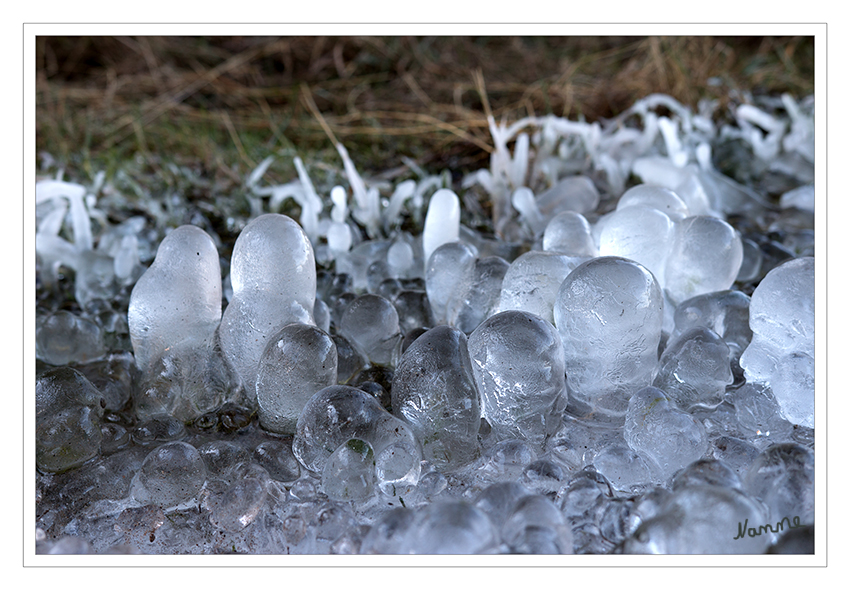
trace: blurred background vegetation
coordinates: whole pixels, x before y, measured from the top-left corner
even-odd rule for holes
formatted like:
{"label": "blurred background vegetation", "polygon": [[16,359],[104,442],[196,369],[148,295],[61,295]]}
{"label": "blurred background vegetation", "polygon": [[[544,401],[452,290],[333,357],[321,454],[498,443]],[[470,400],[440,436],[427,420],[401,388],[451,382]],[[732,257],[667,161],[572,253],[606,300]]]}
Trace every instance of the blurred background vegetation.
{"label": "blurred background vegetation", "polygon": [[[163,37],[37,37],[37,156],[45,154],[72,179],[90,179],[101,169],[109,174],[129,160],[167,182],[175,164],[192,170],[221,189],[243,185],[246,175],[268,155],[299,155],[314,168],[342,166],[327,131],[346,146],[359,171],[392,177],[411,173],[404,156],[431,173],[450,168],[456,176],[486,166],[491,144],[485,113],[511,121],[529,115],[551,114],[590,121],[611,117],[652,92],[666,93],[694,109],[701,98],[727,102],[736,91],[776,95],[787,92],[798,98],[814,93],[814,38],[808,37]],[[291,157],[279,158],[264,177],[270,182],[288,182],[296,177]],[[315,110],[321,113],[329,129],[323,129]]]}

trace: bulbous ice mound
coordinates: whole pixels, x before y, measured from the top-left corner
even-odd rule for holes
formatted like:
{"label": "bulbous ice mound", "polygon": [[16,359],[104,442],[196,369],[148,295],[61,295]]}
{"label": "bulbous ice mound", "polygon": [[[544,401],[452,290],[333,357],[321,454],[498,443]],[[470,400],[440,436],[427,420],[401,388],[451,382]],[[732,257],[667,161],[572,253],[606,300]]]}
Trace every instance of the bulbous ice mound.
{"label": "bulbous ice mound", "polygon": [[44,374],[36,381],[36,466],[44,472],[61,472],[78,467],[100,453],[102,437],[101,420],[103,414],[101,394],[90,381],[77,371],[68,367],[60,367]]}
{"label": "bulbous ice mound", "polygon": [[423,456],[440,469],[457,469],[477,457],[479,449],[478,432],[480,427],[481,409],[467,347],[467,337],[459,330],[446,326],[440,326],[430,330],[415,340],[404,353],[394,374],[392,389],[392,411],[409,424],[423,447]]}
{"label": "bulbous ice mound", "polygon": [[385,411],[374,397],[354,387],[335,385],[319,390],[307,403],[298,418],[293,446],[293,453],[303,466],[316,473],[322,473],[330,457],[340,446],[353,438],[370,444],[374,454],[376,480],[380,491],[390,496],[408,493],[417,485],[421,471],[422,454],[415,436],[407,424]]}
{"label": "bulbous ice mound", "polygon": [[729,289],[738,275],[743,259],[743,244],[737,231],[724,221],[715,217],[698,215],[683,219],[675,224],[675,229],[666,263],[664,287],[673,301],[677,303],[702,294]]}
{"label": "bulbous ice mound", "polygon": [[312,313],[316,295],[316,269],[313,249],[308,237],[297,223],[288,217],[277,214],[265,214],[254,219],[243,229],[235,243],[231,263],[231,277],[233,296],[222,317],[220,332],[221,345],[223,352],[236,369],[247,391],[251,391],[256,380],[258,363],[272,335],[290,323],[314,324]]}
{"label": "bulbous ice mound", "polygon": [[340,320],[339,334],[348,340],[363,357],[372,364],[383,366],[394,366],[398,358],[398,351],[402,337],[399,322],[398,312],[393,304],[382,296],[371,294],[365,294],[356,298],[347,307]]}
{"label": "bulbous ice mound", "polygon": [[730,364],[730,351],[724,340],[712,330],[704,327],[695,327],[684,332],[670,342],[661,357],[655,372],[653,385],[661,389],[683,410],[692,411],[697,408],[715,408],[721,403],[727,386],[733,382],[733,377]]}
{"label": "bulbous ice mound", "polygon": [[162,445],[149,453],[142,464],[133,487],[133,497],[141,502],[154,504],[164,508],[178,506],[195,498],[206,481],[207,471],[203,458],[195,447],[185,442],[176,441]]}
{"label": "bulbous ice mound", "polygon": [[750,324],[753,334],[752,341],[741,356],[740,363],[747,381],[764,383],[770,386],[785,418],[791,423],[814,428],[814,257],[804,257],[789,261],[771,270],[760,283],[753,293],[749,312]]}
{"label": "bulbous ice mound", "polygon": [[519,310],[534,314],[549,322],[554,323],[553,309],[560,285],[570,272],[588,259],[568,256],[557,252],[529,251],[520,256],[510,264],[502,282],[499,311]]}
{"label": "bulbous ice mound", "polygon": [[703,457],[708,449],[708,440],[704,426],[692,416],[676,408],[662,390],[655,387],[647,387],[634,394],[630,400],[625,418],[624,437],[629,446],[655,464],[659,483],[666,483],[676,471]]}
{"label": "bulbous ice mound", "polygon": [[645,205],[632,205],[615,211],[607,217],[600,235],[599,252],[601,256],[617,256],[633,260],[643,265],[653,274],[661,286],[665,285],[665,268],[674,231],[675,223],[663,212]]}
{"label": "bulbous ice mound", "polygon": [[473,331],[469,338],[469,352],[477,386],[484,402],[484,414],[498,440],[520,439],[542,448],[548,438],[554,434],[560,425],[565,404],[564,357],[561,339],[552,325],[539,317],[523,311],[506,311],[488,318]]}
{"label": "bulbous ice mound", "polygon": [[476,253],[469,245],[456,241],[440,245],[428,260],[425,274],[426,290],[433,314],[436,324],[447,324],[447,306],[472,270],[476,260]]}
{"label": "bulbous ice mound", "polygon": [[198,227],[187,225],[174,229],[160,244],[154,262],[139,279],[131,293],[128,314],[129,329],[137,366],[147,374],[167,350],[197,347],[210,342],[221,318],[222,285],[218,253],[212,239]]}
{"label": "bulbous ice mound", "polygon": [[319,390],[337,383],[337,369],[338,363],[337,350],[332,338],[326,333],[313,326],[301,324],[289,324],[273,336],[259,362],[256,389],[260,422],[264,428],[273,432],[291,434],[295,433],[297,419],[307,401]]}
{"label": "bulbous ice mound", "polygon": [[634,261],[618,257],[598,257],[580,265],[562,283],[555,303],[554,318],[563,343],[567,381],[572,396],[601,413],[615,417],[625,414],[630,394],[650,384],[656,363],[663,319],[663,303],[661,290],[655,278],[646,268]]}
{"label": "bulbous ice mound", "polygon": [[753,536],[748,535],[748,529],[758,530],[760,526],[769,524],[767,512],[752,498],[738,490],[712,485],[693,485],[679,489],[666,498],[655,515],[644,521],[624,545],[624,553],[633,554],[762,554],[772,542],[770,533]]}

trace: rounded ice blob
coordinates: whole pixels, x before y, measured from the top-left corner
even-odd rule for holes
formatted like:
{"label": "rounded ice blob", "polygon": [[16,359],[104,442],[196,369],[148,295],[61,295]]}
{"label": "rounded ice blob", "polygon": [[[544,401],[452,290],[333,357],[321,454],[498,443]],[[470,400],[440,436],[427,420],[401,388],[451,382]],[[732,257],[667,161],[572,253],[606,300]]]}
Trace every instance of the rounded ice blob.
{"label": "rounded ice blob", "polygon": [[141,487],[136,488],[134,495],[138,500],[165,508],[177,506],[195,498],[205,483],[207,473],[204,461],[197,449],[189,443],[176,441],[164,444],[149,453],[145,459],[138,474],[138,483]]}
{"label": "rounded ice blob", "polygon": [[456,469],[477,457],[479,449],[478,434],[481,416],[481,408],[467,348],[467,337],[459,330],[446,326],[440,326],[427,331],[413,342],[402,356],[394,374],[392,389],[392,407],[394,413],[408,423],[422,445],[423,457],[440,469]]}
{"label": "rounded ice blob", "polygon": [[36,381],[36,466],[44,472],[61,472],[78,467],[100,453],[102,439],[101,422],[103,413],[101,393],[79,372],[68,367],[60,367],[44,374]]}
{"label": "rounded ice blob", "polygon": [[663,316],[663,300],[658,282],[646,268],[636,262],[618,257],[598,257],[582,264],[565,279],[559,290],[554,310],[554,320],[563,343],[567,381],[571,396],[604,414],[621,417],[625,412],[630,394],[650,384],[657,359]]}
{"label": "rounded ice blob", "polygon": [[160,244],[154,262],[139,279],[132,290],[128,313],[129,329],[137,366],[144,372],[150,372],[156,362],[168,351],[183,347],[202,347],[211,342],[221,317],[221,274],[218,253],[212,239],[198,227],[187,225],[172,230]]}
{"label": "rounded ice blob", "polygon": [[735,281],[743,260],[743,246],[739,233],[727,223],[719,218],[699,215],[686,218],[676,223],[673,238],[664,273],[665,279],[664,286],[673,301],[677,303],[698,295],[729,289]]}
{"label": "rounded ice blob", "polygon": [[472,272],[476,259],[476,253],[469,245],[459,242],[450,242],[439,246],[428,260],[425,274],[426,290],[432,310],[434,321],[438,324],[445,324],[447,320],[447,306],[468,274]]}
{"label": "rounded ice blob", "polygon": [[499,311],[520,310],[534,314],[549,322],[554,324],[554,305],[560,286],[569,273],[587,259],[576,258],[555,252],[537,251],[532,250],[521,255],[511,263],[502,281]]}
{"label": "rounded ice blob", "polygon": [[398,312],[391,302],[381,296],[372,294],[365,294],[356,298],[347,306],[340,322],[339,334],[348,340],[357,350],[365,360],[375,365],[386,366],[395,365],[398,357],[401,335]]}
{"label": "rounded ice blob", "polygon": [[564,393],[564,359],[562,343],[558,333],[551,324],[537,316],[523,311],[507,311],[496,314],[483,322],[470,334],[468,347],[477,386],[484,401],[484,416],[491,425],[497,440],[514,438],[528,441],[541,449],[548,438],[555,433],[560,425],[565,402]]}
{"label": "rounded ice blob", "polygon": [[294,434],[298,417],[307,401],[319,390],[337,383],[337,350],[333,340],[328,334],[314,326],[296,323],[284,327],[271,338],[258,365],[256,389],[260,423],[266,429],[277,433]]}
{"label": "rounded ice blob", "polygon": [[247,390],[251,390],[256,378],[259,361],[271,337],[283,327],[291,323],[313,324],[313,312],[316,294],[316,269],[313,248],[307,236],[298,224],[288,217],[278,214],[266,214],[253,219],[241,232],[235,243],[231,260],[231,276],[233,296],[221,319],[220,337],[222,350],[235,368]]}
{"label": "rounded ice blob", "polygon": [[373,396],[353,387],[336,385],[319,390],[308,402],[299,416],[293,446],[293,452],[303,466],[315,473],[322,473],[332,454],[344,443],[352,439],[364,440],[372,447],[375,459],[375,477],[380,490],[390,496],[406,493],[418,484],[421,467],[421,450],[414,434],[406,423],[388,413]]}
{"label": "rounded ice blob", "polygon": [[805,257],[791,260],[771,270],[759,284],[752,295],[749,313],[750,327],[753,333],[752,341],[741,356],[740,363],[747,381],[764,383],[770,386],[785,418],[790,422],[812,428],[814,423],[814,257]]}
{"label": "rounded ice blob", "polygon": [[422,239],[425,263],[427,264],[433,252],[443,244],[456,241],[459,235],[460,215],[460,203],[457,195],[449,189],[439,189],[432,196],[430,200],[423,230]]}

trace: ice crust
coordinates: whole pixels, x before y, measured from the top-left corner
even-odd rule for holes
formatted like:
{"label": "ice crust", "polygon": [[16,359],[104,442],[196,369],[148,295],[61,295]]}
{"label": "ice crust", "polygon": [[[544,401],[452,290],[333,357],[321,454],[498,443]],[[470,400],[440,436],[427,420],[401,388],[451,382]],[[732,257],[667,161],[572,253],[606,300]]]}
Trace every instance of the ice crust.
{"label": "ice crust", "polygon": [[[263,186],[268,158],[248,178],[251,219],[229,219],[233,250],[202,215],[145,204],[157,227],[136,216],[113,226],[98,205],[105,178],[88,187],[56,179],[37,182],[37,253],[42,294],[61,287],[63,267],[74,270],[73,304],[39,305],[36,336],[38,371],[36,385],[37,553],[491,554],[496,553],[760,553],[810,545],[814,515],[814,287],[811,105],[784,98],[771,106],[738,105],[733,125],[718,129],[706,112],[694,113],[667,97],[652,94],[607,125],[533,116],[510,125],[489,120],[494,146],[489,168],[469,175],[456,193],[447,174],[402,181],[394,187],[359,176],[351,156],[338,144],[348,184],[314,185],[303,161],[296,160],[298,179],[283,186]],[[731,140],[747,153],[750,174],[785,174],[769,197],[714,170],[712,152]],[[804,527],[785,534],[736,535],[745,521],[757,528],[786,518]]]}

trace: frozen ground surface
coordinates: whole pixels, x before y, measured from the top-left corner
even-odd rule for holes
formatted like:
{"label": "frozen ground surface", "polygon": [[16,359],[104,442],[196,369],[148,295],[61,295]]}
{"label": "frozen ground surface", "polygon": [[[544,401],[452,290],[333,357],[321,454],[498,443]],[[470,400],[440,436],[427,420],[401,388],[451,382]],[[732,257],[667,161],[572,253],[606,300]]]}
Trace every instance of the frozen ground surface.
{"label": "frozen ground surface", "polygon": [[741,97],[723,114],[707,102],[694,112],[664,95],[651,95],[611,122],[591,124],[550,117],[524,119],[508,126],[489,121],[495,148],[489,168],[467,175],[458,187],[447,184],[452,174],[424,174],[391,184],[362,177],[341,145],[341,172],[323,187],[312,183],[307,162],[295,161],[300,177],[280,186],[263,181],[271,156],[245,180],[245,195],[199,203],[186,193],[152,194],[125,173],[81,183],[54,170],[37,182],[36,552],[41,553],[209,554],[706,553],[813,552],[814,509],[814,99]]}

